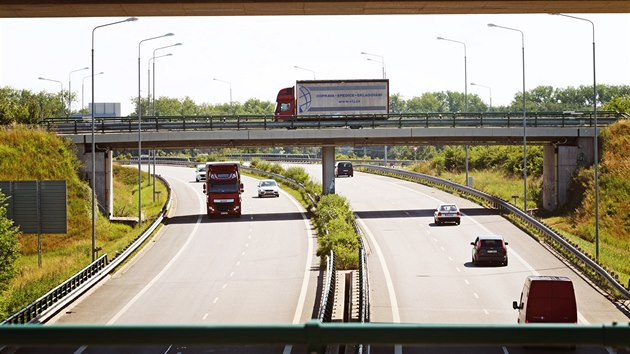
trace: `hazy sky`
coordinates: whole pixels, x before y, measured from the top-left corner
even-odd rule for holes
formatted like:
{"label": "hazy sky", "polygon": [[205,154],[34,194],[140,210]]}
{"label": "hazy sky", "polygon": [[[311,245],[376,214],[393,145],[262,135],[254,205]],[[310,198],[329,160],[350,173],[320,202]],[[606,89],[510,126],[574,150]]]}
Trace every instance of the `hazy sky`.
{"label": "hazy sky", "polygon": [[[468,86],[468,94],[477,94],[488,104],[491,89],[493,106],[508,104],[522,88],[521,34],[515,31],[487,27],[489,23],[521,30],[524,34],[526,90],[545,84],[558,88],[592,84],[592,28],[589,22],[546,14],[533,15],[431,15],[220,17],[141,17],[137,21],[99,28],[95,32],[95,72],[105,72],[95,78],[95,102],[121,102],[123,116],[134,110],[131,100],[138,97],[138,47],[141,40],[173,32],[173,36],[143,42],[141,46],[141,95],[146,98],[148,65],[155,49],[179,42],[183,45],[156,50],[156,56],[173,54],[156,59],[156,95],[180,98],[188,96],[198,103],[228,103],[230,85],[215,79],[231,82],[233,101],[243,102],[250,98],[273,101],[279,89],[293,85],[295,80],[312,79],[314,74],[297,66],[314,71],[317,79],[374,79],[382,77],[381,58],[360,54],[365,51],[383,57],[391,94],[399,93],[406,99],[433,91],[464,91],[464,45],[436,39],[438,36],[466,43],[467,81],[490,87]],[[84,104],[91,102],[90,70],[72,71],[91,66],[91,35],[94,27],[125,18],[56,18],[52,19],[0,19],[0,85],[35,91],[60,92],[59,83],[37,79],[43,77],[63,82],[63,88],[67,91],[70,78],[72,91],[78,96],[72,108],[79,109],[84,85]],[[595,22],[597,84],[630,85],[630,14],[574,14]]]}

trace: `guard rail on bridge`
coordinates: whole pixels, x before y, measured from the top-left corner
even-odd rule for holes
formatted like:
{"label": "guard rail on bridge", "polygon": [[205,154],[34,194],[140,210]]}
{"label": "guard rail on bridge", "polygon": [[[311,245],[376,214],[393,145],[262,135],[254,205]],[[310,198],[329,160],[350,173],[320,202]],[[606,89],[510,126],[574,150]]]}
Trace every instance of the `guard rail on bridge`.
{"label": "guard rail on bridge", "polygon": [[[145,132],[171,131],[217,130],[286,129],[311,129],[334,128],[424,127],[428,128],[437,127],[523,127],[523,112],[480,112],[478,113],[413,113],[378,115],[352,115],[336,116],[324,115],[305,118],[295,117],[283,122],[276,122],[273,115],[246,115],[170,116],[143,116],[140,127]],[[595,125],[593,112],[571,112],[526,112],[526,123],[528,127],[587,127]],[[62,134],[77,134],[92,133],[92,123],[90,118],[47,118],[40,123],[47,129]],[[138,132],[138,119],[135,115],[128,117],[103,117],[95,118],[94,132],[100,134],[124,132]],[[608,111],[597,112],[597,125],[608,125],[623,117],[623,113]]]}

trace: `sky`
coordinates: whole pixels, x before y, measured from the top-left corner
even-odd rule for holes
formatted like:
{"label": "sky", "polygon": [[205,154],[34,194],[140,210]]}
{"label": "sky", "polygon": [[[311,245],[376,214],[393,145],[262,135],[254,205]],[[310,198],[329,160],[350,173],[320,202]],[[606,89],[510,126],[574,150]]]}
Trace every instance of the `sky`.
{"label": "sky", "polygon": [[[405,100],[431,91],[464,91],[466,86],[469,94],[477,94],[488,105],[491,98],[493,106],[509,104],[522,88],[524,46],[526,91],[544,85],[562,88],[593,84],[593,27],[586,21],[546,14],[510,15],[403,15],[223,17],[139,17],[137,21],[102,27],[94,31],[94,72],[104,74],[95,76],[95,102],[121,102],[123,116],[135,110],[132,101],[138,98],[138,83],[142,97],[147,97],[149,63],[155,53],[155,95],[182,99],[187,96],[199,104],[230,103],[230,87],[233,101],[242,103],[251,98],[274,102],[279,89],[293,85],[296,80],[382,79],[384,63],[386,76],[390,81],[390,94],[400,94]],[[77,110],[91,102],[91,70],[79,70],[91,66],[92,31],[96,27],[126,18],[72,18],[0,19],[0,87],[57,93],[61,83],[37,79],[41,77],[62,82],[64,91],[70,87],[76,96],[72,109]],[[595,30],[597,84],[630,85],[630,14],[571,14],[593,21]],[[525,42],[518,31],[487,27],[488,23],[520,30]],[[168,33],[175,35],[143,41]],[[464,43],[440,40],[437,36]]]}

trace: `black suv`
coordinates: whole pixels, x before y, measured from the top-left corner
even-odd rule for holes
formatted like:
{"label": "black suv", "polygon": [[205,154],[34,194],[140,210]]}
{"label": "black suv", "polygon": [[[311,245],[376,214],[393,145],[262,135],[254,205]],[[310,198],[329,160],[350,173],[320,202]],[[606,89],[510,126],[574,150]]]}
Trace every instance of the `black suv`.
{"label": "black suv", "polygon": [[338,177],[342,175],[345,176],[353,177],[353,166],[351,162],[345,161],[338,161],[335,170],[335,177]]}

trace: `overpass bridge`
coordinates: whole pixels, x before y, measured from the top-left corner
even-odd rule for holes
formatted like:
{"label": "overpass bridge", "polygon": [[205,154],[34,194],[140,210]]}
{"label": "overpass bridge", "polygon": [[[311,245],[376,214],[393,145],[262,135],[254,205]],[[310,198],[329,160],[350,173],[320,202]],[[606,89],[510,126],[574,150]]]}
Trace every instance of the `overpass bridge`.
{"label": "overpass bridge", "polygon": [[[346,116],[341,117],[321,116],[305,121],[297,119],[276,123],[271,115],[167,117],[143,117],[141,122],[135,117],[96,118],[93,126],[91,120],[61,118],[44,120],[43,125],[49,130],[68,137],[78,147],[77,152],[84,165],[83,174],[91,177],[92,141],[96,148],[96,194],[105,213],[111,215],[112,201],[112,150],[124,150],[225,147],[322,146],[322,157],[324,194],[334,190],[335,146],[408,145],[478,145],[489,144],[512,145],[534,144],[543,146],[543,207],[552,210],[566,203],[570,180],[577,167],[593,164],[595,128],[595,118],[591,112],[527,112],[524,120],[523,113],[497,112],[493,113],[428,113]],[[597,112],[597,126],[604,127],[623,117],[618,112]]]}

